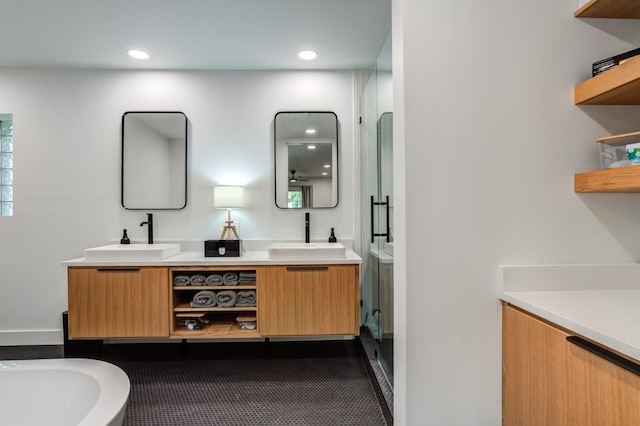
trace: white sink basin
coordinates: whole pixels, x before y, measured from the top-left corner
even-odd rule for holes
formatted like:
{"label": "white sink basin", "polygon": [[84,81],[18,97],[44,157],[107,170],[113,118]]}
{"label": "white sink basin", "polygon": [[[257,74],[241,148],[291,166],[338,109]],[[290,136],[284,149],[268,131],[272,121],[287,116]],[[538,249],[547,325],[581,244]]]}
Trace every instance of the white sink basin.
{"label": "white sink basin", "polygon": [[268,247],[268,257],[274,259],[342,259],[346,258],[346,254],[345,246],[340,243],[275,243]]}
{"label": "white sink basin", "polygon": [[394,243],[392,242],[385,242],[383,245],[383,251],[387,254],[391,256],[395,255],[394,254]]}
{"label": "white sink basin", "polygon": [[96,261],[124,261],[161,260],[178,255],[181,251],[181,244],[113,244],[94,248],[85,249],[85,259]]}

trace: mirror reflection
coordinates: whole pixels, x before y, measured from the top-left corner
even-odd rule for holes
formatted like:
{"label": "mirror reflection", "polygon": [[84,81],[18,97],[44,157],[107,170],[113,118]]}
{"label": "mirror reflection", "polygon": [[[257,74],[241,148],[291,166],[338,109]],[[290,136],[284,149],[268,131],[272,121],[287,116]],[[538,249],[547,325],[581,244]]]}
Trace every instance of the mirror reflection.
{"label": "mirror reflection", "polygon": [[331,112],[280,112],[275,115],[274,126],[275,163],[275,194],[276,206],[284,209],[323,208],[337,207],[338,201],[338,125],[336,113]]}
{"label": "mirror reflection", "polygon": [[185,208],[187,201],[186,175],[187,141],[187,117],[181,112],[126,112],[122,119],[122,156],[121,183],[122,207],[132,210],[170,210]]}

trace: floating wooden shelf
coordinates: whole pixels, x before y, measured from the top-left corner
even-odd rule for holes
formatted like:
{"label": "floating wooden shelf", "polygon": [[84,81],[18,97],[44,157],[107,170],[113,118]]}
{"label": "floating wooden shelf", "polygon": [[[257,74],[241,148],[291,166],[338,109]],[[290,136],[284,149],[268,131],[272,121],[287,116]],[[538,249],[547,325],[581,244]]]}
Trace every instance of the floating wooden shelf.
{"label": "floating wooden shelf", "polygon": [[574,191],[578,193],[595,192],[618,192],[635,193],[640,192],[640,166],[629,166],[611,169],[605,169],[575,174]]}
{"label": "floating wooden shelf", "polygon": [[628,133],[615,135],[614,135],[597,139],[597,143],[604,143],[608,145],[615,146],[621,146],[636,143],[640,143],[640,131]]}
{"label": "floating wooden shelf", "polygon": [[200,307],[196,308],[191,307],[189,303],[181,303],[174,307],[174,312],[223,312],[246,311],[256,311],[257,309],[255,306],[251,307],[235,307],[223,308],[219,307],[201,308]]}
{"label": "floating wooden shelf", "polygon": [[591,0],[574,13],[574,17],[589,18],[640,18],[640,8],[637,0]]}
{"label": "floating wooden shelf", "polygon": [[230,321],[219,321],[208,324],[200,330],[176,330],[170,334],[172,337],[187,338],[260,338],[261,336],[257,330],[258,329],[251,330],[243,329],[238,326],[236,322]]}
{"label": "floating wooden shelf", "polygon": [[577,85],[574,91],[574,101],[576,105],[640,105],[640,56],[636,56],[617,66]]}
{"label": "floating wooden shelf", "polygon": [[210,290],[214,291],[225,290],[256,290],[256,284],[250,284],[248,285],[222,286],[190,286],[192,285],[184,286],[174,286],[173,289],[177,291]]}

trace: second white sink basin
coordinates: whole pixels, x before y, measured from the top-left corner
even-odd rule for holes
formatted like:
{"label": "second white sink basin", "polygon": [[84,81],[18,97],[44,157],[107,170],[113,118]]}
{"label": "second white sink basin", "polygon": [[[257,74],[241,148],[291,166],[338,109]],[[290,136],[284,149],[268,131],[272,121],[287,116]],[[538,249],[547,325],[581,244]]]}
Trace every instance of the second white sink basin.
{"label": "second white sink basin", "polygon": [[85,249],[85,259],[96,261],[130,261],[153,260],[161,260],[178,255],[181,251],[181,244],[114,244],[93,248]]}
{"label": "second white sink basin", "polygon": [[346,250],[344,245],[340,243],[275,243],[268,247],[268,257],[275,259],[342,259],[346,258]]}

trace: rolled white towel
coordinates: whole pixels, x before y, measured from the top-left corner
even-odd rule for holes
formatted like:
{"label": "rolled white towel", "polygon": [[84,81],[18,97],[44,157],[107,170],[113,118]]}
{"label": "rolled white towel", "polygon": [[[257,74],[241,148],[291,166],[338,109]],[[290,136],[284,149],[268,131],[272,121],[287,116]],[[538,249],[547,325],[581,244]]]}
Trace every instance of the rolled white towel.
{"label": "rolled white towel", "polygon": [[174,286],[186,286],[190,284],[191,280],[189,276],[185,275],[178,275],[174,277]]}
{"label": "rolled white towel", "polygon": [[201,308],[208,307],[214,307],[217,302],[216,293],[212,291],[208,290],[202,290],[195,294],[192,301],[190,302],[190,306],[196,308],[203,307]]}
{"label": "rolled white towel", "polygon": [[216,299],[218,307],[235,307],[237,300],[237,293],[233,290],[224,290],[217,292]]}
{"label": "rolled white towel", "polygon": [[192,286],[203,286],[207,285],[206,278],[204,275],[199,274],[195,274],[193,275],[192,275],[190,280]]}
{"label": "rolled white towel", "polygon": [[234,272],[228,272],[223,275],[223,284],[226,285],[230,286],[234,286],[238,284],[238,274]]}
{"label": "rolled white towel", "polygon": [[237,301],[235,306],[240,307],[251,307],[256,306],[256,292],[253,290],[248,290],[244,291],[238,291],[237,296]]}
{"label": "rolled white towel", "polygon": [[217,274],[211,274],[206,277],[206,284],[209,286],[219,286],[223,285],[223,279],[221,275]]}

